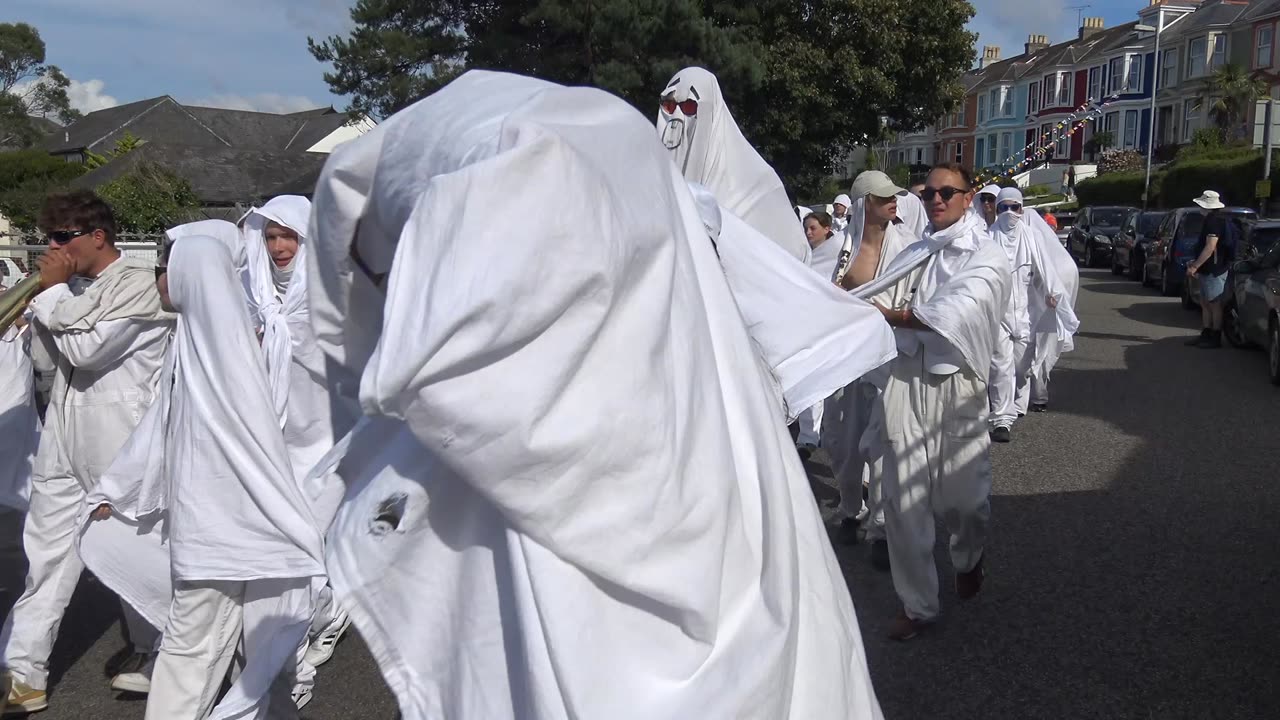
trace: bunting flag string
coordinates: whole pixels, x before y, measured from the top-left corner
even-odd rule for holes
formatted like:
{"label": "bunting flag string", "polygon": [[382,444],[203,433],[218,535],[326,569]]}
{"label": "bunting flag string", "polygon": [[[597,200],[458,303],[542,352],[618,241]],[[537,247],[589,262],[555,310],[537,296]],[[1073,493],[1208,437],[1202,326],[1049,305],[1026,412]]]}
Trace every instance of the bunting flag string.
{"label": "bunting flag string", "polygon": [[[1024,158],[998,173],[987,176],[979,175],[976,184],[981,186],[995,179],[1013,175],[1029,163],[1042,159],[1048,154],[1049,149],[1061,139],[1071,137],[1088,123],[1097,120],[1109,104],[1120,96],[1116,94],[1097,100],[1091,99],[1074,110],[1065,118],[1055,123],[1052,129],[1041,133],[1032,141],[1006,158],[1000,165],[1008,165],[1020,156]],[[1061,132],[1063,128],[1069,128],[1065,134]]]}

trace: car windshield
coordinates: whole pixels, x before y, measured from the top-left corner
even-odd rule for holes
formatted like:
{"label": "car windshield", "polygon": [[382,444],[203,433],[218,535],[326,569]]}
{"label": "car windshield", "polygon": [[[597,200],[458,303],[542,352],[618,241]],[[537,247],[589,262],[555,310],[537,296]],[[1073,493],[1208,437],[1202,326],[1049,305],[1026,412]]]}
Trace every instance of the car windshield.
{"label": "car windshield", "polygon": [[1265,253],[1277,244],[1277,240],[1280,240],[1280,227],[1269,227],[1255,229],[1251,237],[1251,243],[1254,249],[1260,254]]}
{"label": "car windshield", "polygon": [[1163,219],[1165,218],[1166,214],[1157,212],[1149,212],[1141,214],[1138,224],[1138,231],[1144,235],[1154,235]]}
{"label": "car windshield", "polygon": [[1099,226],[1117,226],[1121,225],[1127,215],[1127,211],[1123,209],[1100,209],[1093,211],[1091,219],[1093,224]]}

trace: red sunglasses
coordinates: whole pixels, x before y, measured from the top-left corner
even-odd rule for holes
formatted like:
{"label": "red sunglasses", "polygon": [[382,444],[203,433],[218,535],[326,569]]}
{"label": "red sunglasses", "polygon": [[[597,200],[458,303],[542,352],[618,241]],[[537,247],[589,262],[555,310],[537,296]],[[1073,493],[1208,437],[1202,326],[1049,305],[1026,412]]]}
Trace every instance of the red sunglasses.
{"label": "red sunglasses", "polygon": [[680,102],[675,101],[674,98],[665,98],[661,100],[661,108],[668,114],[673,114],[678,107],[684,115],[691,117],[697,115],[698,109],[698,101],[690,99]]}

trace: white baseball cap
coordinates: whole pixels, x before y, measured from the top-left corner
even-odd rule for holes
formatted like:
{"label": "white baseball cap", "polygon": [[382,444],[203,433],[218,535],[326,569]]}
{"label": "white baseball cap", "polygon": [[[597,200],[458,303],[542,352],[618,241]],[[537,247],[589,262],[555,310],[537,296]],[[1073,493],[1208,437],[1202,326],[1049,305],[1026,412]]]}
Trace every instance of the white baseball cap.
{"label": "white baseball cap", "polygon": [[853,184],[850,193],[854,197],[863,198],[869,195],[881,198],[887,198],[897,196],[904,196],[908,194],[907,190],[896,185],[883,171],[868,170],[858,175]]}

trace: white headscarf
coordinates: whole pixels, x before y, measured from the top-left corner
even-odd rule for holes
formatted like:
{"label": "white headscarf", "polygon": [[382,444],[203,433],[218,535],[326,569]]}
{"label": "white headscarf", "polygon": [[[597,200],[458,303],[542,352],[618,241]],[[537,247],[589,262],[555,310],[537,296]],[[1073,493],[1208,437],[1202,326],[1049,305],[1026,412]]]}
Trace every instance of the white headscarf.
{"label": "white headscarf", "polygon": [[[319,342],[358,379],[369,439],[356,438],[342,472],[350,490],[329,535],[329,566],[335,590],[350,610],[407,718],[570,717],[671,718],[713,713],[729,717],[879,719],[853,609],[803,472],[687,185],[665,151],[652,142],[653,127],[620,99],[593,88],[568,88],[512,75],[472,71],[333,153],[317,186],[311,310]],[[485,211],[497,197],[514,204],[506,214]],[[581,232],[583,214],[594,217],[601,232]]]}
{"label": "white headscarf", "polygon": [[[304,268],[310,222],[311,204],[306,198],[299,196],[280,196],[251,211],[243,223],[244,248],[246,253],[251,305],[262,332],[262,348],[267,360],[268,380],[272,401],[282,425],[286,421],[290,384],[289,371],[295,340],[291,326],[305,328],[309,322],[307,311],[307,275]],[[270,257],[265,244],[265,231],[268,222],[275,222],[298,234],[299,248],[289,268],[278,269]]]}
{"label": "white headscarf", "polygon": [[687,180],[708,187],[724,208],[737,215],[758,231],[775,242],[796,259],[807,261],[810,249],[802,232],[797,232],[794,223],[789,218],[791,206],[780,178],[743,135],[725,103],[716,77],[704,68],[690,67],[677,73],[662,92],[662,97],[672,96],[679,102],[693,100],[698,103],[697,113],[689,118],[678,107],[672,115],[660,108],[657,121],[658,134],[665,146],[672,151],[672,158]]}

